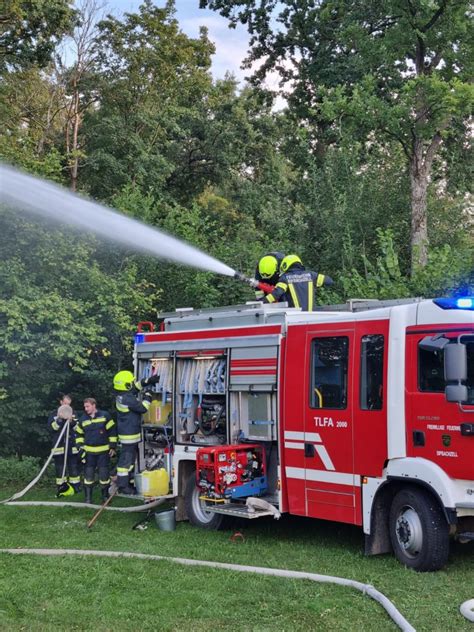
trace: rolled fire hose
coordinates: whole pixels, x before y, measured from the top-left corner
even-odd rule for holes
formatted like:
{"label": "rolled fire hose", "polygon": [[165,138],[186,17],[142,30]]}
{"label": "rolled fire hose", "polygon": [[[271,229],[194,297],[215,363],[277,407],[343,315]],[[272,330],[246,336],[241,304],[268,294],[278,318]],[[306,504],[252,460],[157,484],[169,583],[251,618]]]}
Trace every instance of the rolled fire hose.
{"label": "rolled fire hose", "polygon": [[296,571],[233,564],[191,559],[169,557],[149,554],[127,552],[111,551],[64,549],[42,549],[33,548],[29,549],[0,549],[0,553],[21,554],[30,554],[51,556],[76,555],[121,558],[133,558],[158,561],[165,561],[190,566],[201,566],[243,572],[294,579],[305,579],[322,583],[331,583],[350,587],[360,591],[381,604],[391,618],[403,632],[416,632],[409,622],[405,619],[389,599],[371,585],[339,577]]}

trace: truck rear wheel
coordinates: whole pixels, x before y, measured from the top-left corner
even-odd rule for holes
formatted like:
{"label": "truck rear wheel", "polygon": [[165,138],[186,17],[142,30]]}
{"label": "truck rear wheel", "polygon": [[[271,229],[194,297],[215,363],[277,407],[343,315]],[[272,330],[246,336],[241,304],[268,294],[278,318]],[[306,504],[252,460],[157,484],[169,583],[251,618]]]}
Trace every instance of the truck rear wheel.
{"label": "truck rear wheel", "polygon": [[449,528],[444,515],[438,503],[432,495],[423,490],[413,487],[398,491],[391,505],[389,523],[391,541],[395,555],[400,562],[406,566],[420,572],[439,570],[447,563],[449,552]]}
{"label": "truck rear wheel", "polygon": [[187,481],[185,492],[185,506],[187,515],[189,520],[193,525],[209,530],[218,530],[224,528],[225,516],[208,511],[206,507],[206,503],[199,498],[201,493],[196,484],[196,473],[192,472]]}

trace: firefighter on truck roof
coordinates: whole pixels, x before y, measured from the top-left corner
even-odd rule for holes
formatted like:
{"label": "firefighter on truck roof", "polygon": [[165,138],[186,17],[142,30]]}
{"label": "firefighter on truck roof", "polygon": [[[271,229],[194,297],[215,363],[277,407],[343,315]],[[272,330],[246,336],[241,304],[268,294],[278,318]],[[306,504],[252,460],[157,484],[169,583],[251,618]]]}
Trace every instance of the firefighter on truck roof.
{"label": "firefighter on truck roof", "polygon": [[153,394],[145,391],[141,402],[137,397],[138,393],[145,387],[151,386],[159,381],[159,375],[152,376],[135,382],[133,373],[129,371],[121,371],[115,375],[113,382],[116,398],[118,437],[121,448],[117,466],[117,483],[119,493],[133,495],[137,492],[131,484],[131,478],[138,452],[138,445],[141,440],[141,416],[149,410]]}
{"label": "firefighter on truck roof", "polygon": [[273,292],[264,297],[263,302],[267,303],[282,302],[287,302],[290,307],[298,307],[305,311],[312,311],[314,304],[314,293],[316,288],[333,285],[333,280],[329,276],[305,269],[300,258],[295,253],[284,257],[280,266],[280,276]]}
{"label": "firefighter on truck roof", "polygon": [[[255,279],[258,281],[262,281],[270,285],[275,286],[278,281],[280,273],[280,265],[285,256],[284,253],[275,251],[268,253],[259,259],[255,273]],[[265,292],[259,289],[255,291],[256,300],[262,300],[265,296]]]}

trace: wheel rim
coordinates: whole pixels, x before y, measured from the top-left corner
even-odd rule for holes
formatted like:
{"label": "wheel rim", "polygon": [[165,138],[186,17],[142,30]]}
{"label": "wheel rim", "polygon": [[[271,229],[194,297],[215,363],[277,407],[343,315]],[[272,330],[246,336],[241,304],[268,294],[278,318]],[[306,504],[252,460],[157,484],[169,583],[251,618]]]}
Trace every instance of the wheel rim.
{"label": "wheel rim", "polygon": [[404,506],[400,511],[397,517],[395,528],[397,540],[400,547],[408,557],[415,558],[420,552],[423,541],[423,531],[421,521],[417,512],[410,506]]}
{"label": "wheel rim", "polygon": [[205,502],[200,500],[199,496],[201,492],[197,487],[192,495],[192,504],[194,513],[198,519],[202,523],[208,523],[212,520],[215,515],[215,513],[206,510],[206,506]]}

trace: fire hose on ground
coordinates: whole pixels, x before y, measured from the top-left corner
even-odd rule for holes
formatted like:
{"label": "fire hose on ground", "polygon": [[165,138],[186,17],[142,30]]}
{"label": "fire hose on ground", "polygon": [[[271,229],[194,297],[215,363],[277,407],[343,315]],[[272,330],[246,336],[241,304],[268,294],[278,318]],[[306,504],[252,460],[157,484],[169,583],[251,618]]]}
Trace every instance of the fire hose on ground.
{"label": "fire hose on ground", "polygon": [[304,572],[233,564],[191,559],[170,557],[148,554],[114,551],[63,549],[42,549],[32,548],[30,549],[0,549],[0,553],[41,555],[50,556],[73,555],[136,559],[171,562],[188,566],[200,566],[242,572],[292,579],[303,579],[323,583],[330,583],[353,588],[367,595],[379,603],[403,632],[415,632],[415,628],[405,619],[389,599],[371,585],[343,578]]}

